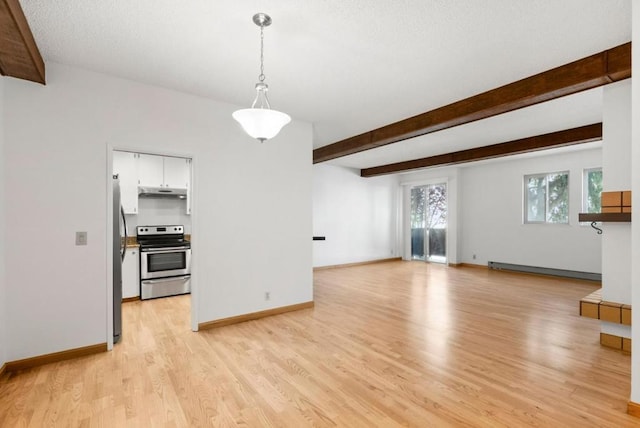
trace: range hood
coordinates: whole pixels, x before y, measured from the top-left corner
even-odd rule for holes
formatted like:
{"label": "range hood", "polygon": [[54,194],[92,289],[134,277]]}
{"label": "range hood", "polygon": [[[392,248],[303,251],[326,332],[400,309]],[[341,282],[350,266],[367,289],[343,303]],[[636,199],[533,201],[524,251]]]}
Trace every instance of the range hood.
{"label": "range hood", "polygon": [[185,199],[187,195],[187,189],[185,188],[153,187],[142,186],[138,187],[138,197],[155,198],[168,198]]}

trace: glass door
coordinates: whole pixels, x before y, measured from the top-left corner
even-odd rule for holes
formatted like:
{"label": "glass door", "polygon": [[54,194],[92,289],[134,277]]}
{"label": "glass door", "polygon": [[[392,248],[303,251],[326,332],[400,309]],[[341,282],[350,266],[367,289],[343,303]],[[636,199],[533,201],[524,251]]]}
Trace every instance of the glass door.
{"label": "glass door", "polygon": [[415,187],[411,189],[411,217],[410,221],[411,229],[411,252],[413,260],[420,260],[433,262],[446,263],[447,200],[446,183],[441,183]]}

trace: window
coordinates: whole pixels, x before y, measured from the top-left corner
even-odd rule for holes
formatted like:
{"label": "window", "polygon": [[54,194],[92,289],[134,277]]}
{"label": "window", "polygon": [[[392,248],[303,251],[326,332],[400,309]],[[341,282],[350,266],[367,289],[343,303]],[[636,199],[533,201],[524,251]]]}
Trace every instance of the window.
{"label": "window", "polygon": [[525,223],[568,223],[569,199],[569,176],[568,172],[553,173],[530,175],[524,176],[525,212]]}
{"label": "window", "polygon": [[602,168],[594,168],[592,169],[585,169],[583,172],[583,199],[582,197],[583,212],[588,213],[597,213],[601,212],[602,175]]}

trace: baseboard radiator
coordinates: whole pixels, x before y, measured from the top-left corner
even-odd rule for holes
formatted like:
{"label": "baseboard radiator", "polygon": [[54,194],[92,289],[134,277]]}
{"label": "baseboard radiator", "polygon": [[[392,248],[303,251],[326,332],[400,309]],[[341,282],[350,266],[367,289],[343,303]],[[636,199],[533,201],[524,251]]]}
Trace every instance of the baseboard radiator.
{"label": "baseboard radiator", "polygon": [[487,266],[491,269],[530,273],[554,276],[562,277],[595,281],[601,282],[603,276],[599,273],[594,273],[569,270],[550,268],[513,264],[491,261],[489,261]]}

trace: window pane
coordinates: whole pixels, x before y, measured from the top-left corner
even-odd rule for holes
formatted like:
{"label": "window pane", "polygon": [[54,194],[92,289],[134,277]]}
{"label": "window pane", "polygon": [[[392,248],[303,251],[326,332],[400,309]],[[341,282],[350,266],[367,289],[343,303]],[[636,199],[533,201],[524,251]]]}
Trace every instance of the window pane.
{"label": "window pane", "polygon": [[601,210],[602,177],[602,170],[587,170],[586,185],[587,189],[586,212],[589,213],[599,213]]}
{"label": "window pane", "polygon": [[411,189],[411,228],[425,228],[425,223],[426,195],[426,191],[424,187],[417,187]]}
{"label": "window pane", "polygon": [[447,200],[446,195],[446,185],[430,185],[428,188],[428,198],[427,223],[427,227],[432,228],[442,228],[446,227]]}
{"label": "window pane", "polygon": [[568,174],[551,174],[547,176],[548,188],[548,203],[547,222],[554,223],[568,223],[568,204],[569,200],[568,193]]}
{"label": "window pane", "polygon": [[546,181],[544,176],[532,176],[526,178],[527,192],[527,222],[545,222],[545,210],[546,188]]}

